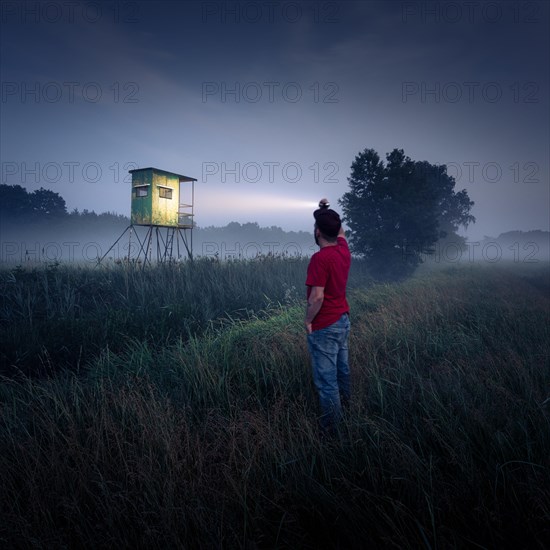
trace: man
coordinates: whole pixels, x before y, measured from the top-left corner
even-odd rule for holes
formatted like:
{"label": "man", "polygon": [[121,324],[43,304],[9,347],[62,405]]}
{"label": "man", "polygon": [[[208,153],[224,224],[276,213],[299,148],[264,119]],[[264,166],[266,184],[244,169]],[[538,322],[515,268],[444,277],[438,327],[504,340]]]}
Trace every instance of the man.
{"label": "man", "polygon": [[321,429],[325,432],[333,431],[340,419],[342,404],[346,404],[350,397],[350,377],[348,359],[348,342],[350,326],[349,317],[349,308],[346,297],[346,288],[351,261],[351,257],[339,215],[335,211],[328,208],[328,201],[323,198],[319,204],[320,208],[314,212],[315,221],[314,232],[316,244],[321,248],[311,258],[307,272],[307,304],[305,322],[309,352],[311,357],[314,382],[318,392],[322,416],[320,420]]}

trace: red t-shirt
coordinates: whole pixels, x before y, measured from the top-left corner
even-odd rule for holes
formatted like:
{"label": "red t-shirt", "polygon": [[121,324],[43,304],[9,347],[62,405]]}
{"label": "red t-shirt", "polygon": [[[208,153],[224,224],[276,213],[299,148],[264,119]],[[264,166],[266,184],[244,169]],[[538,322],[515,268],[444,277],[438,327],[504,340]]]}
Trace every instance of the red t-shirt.
{"label": "red t-shirt", "polygon": [[351,261],[351,257],[347,241],[341,237],[337,237],[337,246],[326,246],[313,255],[308,266],[306,282],[308,300],[311,292],[311,286],[324,287],[324,299],[320,310],[312,322],[312,330],[318,330],[326,327],[336,322],[345,313],[349,312],[349,307],[346,297],[346,288]]}

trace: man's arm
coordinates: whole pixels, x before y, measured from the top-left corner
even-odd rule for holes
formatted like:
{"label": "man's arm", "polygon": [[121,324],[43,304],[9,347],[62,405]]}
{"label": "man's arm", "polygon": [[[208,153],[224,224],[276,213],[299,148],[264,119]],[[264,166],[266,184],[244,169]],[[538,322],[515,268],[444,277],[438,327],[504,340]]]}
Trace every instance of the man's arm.
{"label": "man's arm", "polygon": [[312,332],[312,322],[315,317],[320,310],[324,299],[324,287],[313,286],[309,297],[307,301],[306,313],[305,320],[305,324],[308,334]]}
{"label": "man's arm", "polygon": [[338,236],[343,238],[347,241],[345,233],[343,226],[342,225],[339,231]]}

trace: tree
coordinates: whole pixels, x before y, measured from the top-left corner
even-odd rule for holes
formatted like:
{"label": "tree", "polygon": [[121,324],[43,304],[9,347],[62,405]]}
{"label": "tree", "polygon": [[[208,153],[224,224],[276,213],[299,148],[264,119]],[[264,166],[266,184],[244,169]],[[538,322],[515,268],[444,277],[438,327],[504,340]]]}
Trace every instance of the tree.
{"label": "tree", "polygon": [[374,149],[366,149],[357,155],[351,167],[351,174],[348,180],[350,189],[340,200],[345,220],[350,228],[350,244],[352,251],[370,260],[370,268],[374,277],[383,280],[401,279],[411,274],[422,261],[422,255],[432,253],[437,240],[455,233],[461,225],[465,227],[476,220],[470,213],[473,203],[469,198],[466,191],[454,192],[455,179],[449,176],[445,165],[433,165],[425,161],[413,161],[397,148],[387,155],[385,164]]}
{"label": "tree", "polygon": [[14,185],[0,184],[0,220],[19,220],[26,216],[28,216],[32,211],[30,204],[30,199],[26,190],[22,187],[18,185]]}
{"label": "tree", "polygon": [[67,213],[65,200],[57,193],[43,188],[41,188],[29,195],[33,212],[37,218],[52,218],[65,216]]}

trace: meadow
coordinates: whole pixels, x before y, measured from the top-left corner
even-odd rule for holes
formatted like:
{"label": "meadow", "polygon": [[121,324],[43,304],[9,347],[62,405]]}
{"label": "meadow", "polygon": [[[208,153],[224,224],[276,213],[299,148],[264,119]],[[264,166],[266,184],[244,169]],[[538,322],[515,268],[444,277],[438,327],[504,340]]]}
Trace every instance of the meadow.
{"label": "meadow", "polygon": [[374,284],[361,260],[354,263],[349,286],[352,326],[350,348],[354,396],[336,437],[323,439],[317,430],[317,399],[312,383],[303,327],[305,259],[267,257],[256,261],[215,262],[204,260],[142,270],[132,265],[19,267],[0,271],[0,323],[2,347],[0,369],[0,545],[18,548],[68,547],[207,548],[547,548],[550,544],[550,275],[548,264],[503,264],[426,269],[403,283]]}

